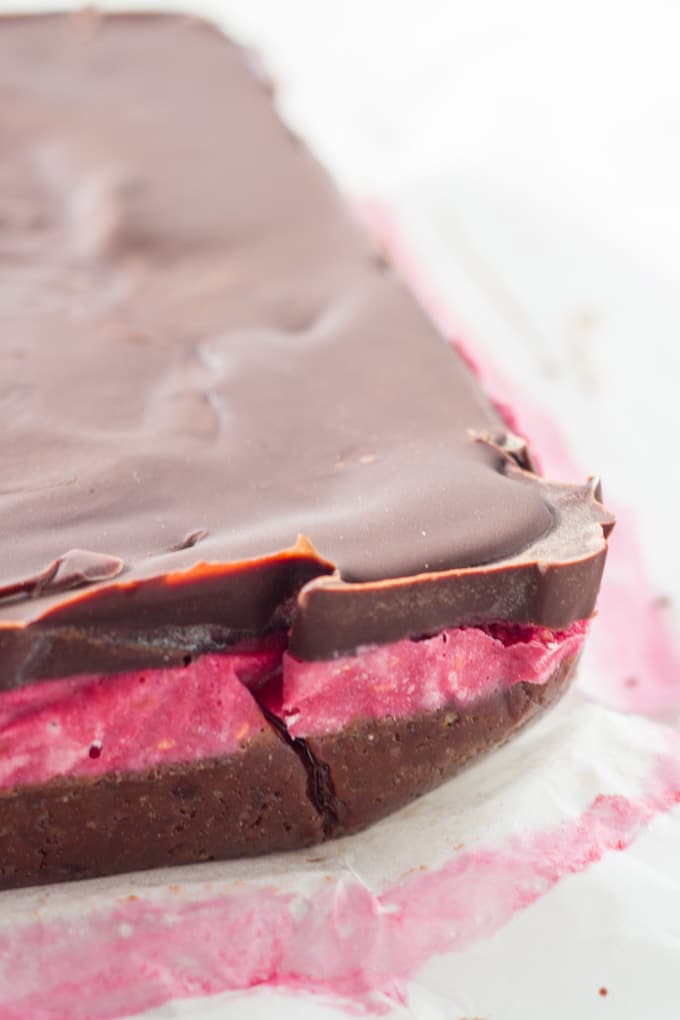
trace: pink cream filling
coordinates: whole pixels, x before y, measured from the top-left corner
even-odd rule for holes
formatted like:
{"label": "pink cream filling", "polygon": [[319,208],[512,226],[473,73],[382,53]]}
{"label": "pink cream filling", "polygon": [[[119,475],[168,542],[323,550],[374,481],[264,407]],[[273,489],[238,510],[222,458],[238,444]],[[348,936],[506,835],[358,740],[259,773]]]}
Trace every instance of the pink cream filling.
{"label": "pink cream filling", "polygon": [[0,694],[0,789],[39,783],[61,776],[96,776],[112,772],[133,772],[152,767],[232,754],[269,728],[260,705],[281,717],[294,738],[333,732],[359,718],[403,717],[449,705],[464,706],[518,682],[545,683],[564,660],[578,654],[588,625],[580,621],[563,632],[531,628],[454,628],[420,641],[406,640],[362,650],[358,655],[321,662],[303,662],[284,652],[282,643],[268,641],[261,649],[206,654],[185,667],[134,671],[113,676],[86,675],[41,682]]}
{"label": "pink cream filling", "polygon": [[280,667],[281,650],[243,654],[207,654],[185,667],[137,671],[109,676],[85,675],[36,683],[0,695],[0,789],[45,781],[58,776],[96,776],[111,772],[133,772],[154,766],[231,754],[269,727],[246,684],[264,680]]}
{"label": "pink cream filling", "polygon": [[436,710],[449,703],[461,708],[521,681],[543,685],[567,657],[576,657],[585,636],[588,623],[581,621],[562,631],[533,628],[490,627],[486,628],[454,628],[420,641],[405,640],[368,649],[358,655],[325,662],[303,662],[286,653],[284,660],[283,702],[281,714],[292,737],[302,737],[330,733],[359,718],[403,717]]}

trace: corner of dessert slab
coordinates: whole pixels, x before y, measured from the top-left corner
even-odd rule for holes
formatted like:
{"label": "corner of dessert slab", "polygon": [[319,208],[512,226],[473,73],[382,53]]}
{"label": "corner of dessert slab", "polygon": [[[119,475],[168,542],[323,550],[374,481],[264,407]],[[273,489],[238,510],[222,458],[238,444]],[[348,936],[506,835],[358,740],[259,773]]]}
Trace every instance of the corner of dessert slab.
{"label": "corner of dessert slab", "polygon": [[[527,442],[514,434],[393,272],[378,264],[324,170],[276,117],[270,96],[241,50],[179,17],[101,17],[86,35],[64,16],[0,21],[0,65],[24,118],[8,140],[8,179],[33,218],[17,218],[7,300],[12,329],[0,331],[17,394],[0,504],[0,888],[288,850],[356,831],[423,794],[516,733],[555,702],[569,685],[595,607],[612,523],[596,483],[568,486],[539,477]],[[88,203],[104,181],[115,180],[100,203],[102,237],[89,237]]]}

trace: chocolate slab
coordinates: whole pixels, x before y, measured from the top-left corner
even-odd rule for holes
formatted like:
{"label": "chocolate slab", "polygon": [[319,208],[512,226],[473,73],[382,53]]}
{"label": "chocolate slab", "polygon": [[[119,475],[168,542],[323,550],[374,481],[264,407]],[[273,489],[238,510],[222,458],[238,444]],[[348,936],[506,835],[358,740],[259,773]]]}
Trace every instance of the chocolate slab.
{"label": "chocolate slab", "polygon": [[95,779],[61,779],[0,794],[0,889],[100,876],[109,874],[299,848],[360,829],[435,787],[487,751],[503,743],[555,701],[566,688],[574,663],[567,659],[544,685],[520,683],[464,709],[451,706],[411,718],[356,722],[331,735],[286,743],[285,730],[260,736],[241,752],[223,759],[154,768],[139,774],[109,774]]}
{"label": "chocolate slab", "polygon": [[557,488],[537,479],[464,363],[434,329],[398,278],[376,255],[323,170],[274,112],[269,85],[258,76],[248,55],[200,20],[178,17],[85,14],[0,20],[0,116],[3,158],[0,164],[0,423],[3,433],[0,481],[0,689],[67,673],[177,662],[217,634],[224,643],[292,625],[295,654],[313,658],[464,622],[498,619],[562,626],[593,611],[611,522],[591,487]]}

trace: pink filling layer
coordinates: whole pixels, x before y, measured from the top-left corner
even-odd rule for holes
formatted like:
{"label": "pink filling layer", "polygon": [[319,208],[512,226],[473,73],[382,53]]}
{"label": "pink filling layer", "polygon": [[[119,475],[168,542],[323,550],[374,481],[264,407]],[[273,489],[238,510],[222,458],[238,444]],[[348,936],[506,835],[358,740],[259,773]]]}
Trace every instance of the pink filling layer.
{"label": "pink filling layer", "polygon": [[133,672],[111,676],[80,676],[43,682],[0,695],[0,789],[40,782],[59,776],[95,776],[114,771],[131,772],[157,765],[217,756],[232,753],[268,727],[258,706],[245,684],[261,681],[280,667],[281,649],[245,654],[207,654],[186,667]]}
{"label": "pink filling layer", "polygon": [[132,772],[158,765],[231,754],[268,728],[259,703],[282,716],[292,736],[313,736],[333,731],[358,718],[402,717],[452,704],[462,706],[520,681],[543,684],[566,658],[577,655],[588,625],[579,622],[563,632],[536,629],[456,628],[421,641],[406,640],[365,650],[359,655],[323,662],[303,662],[284,652],[281,644],[269,642],[259,650],[205,655],[187,667],[131,672],[114,676],[81,676],[38,683],[0,695],[0,789],[42,782],[58,776],[95,776],[110,772]]}
{"label": "pink filling layer", "polygon": [[431,638],[418,641],[405,640],[369,649],[357,656],[341,658],[328,662],[303,662],[285,654],[282,714],[292,736],[302,737],[329,733],[358,718],[402,717],[434,710],[448,704],[461,707],[521,681],[544,684],[565,659],[579,653],[588,624],[579,621],[563,632],[536,628],[458,628],[444,631]]}

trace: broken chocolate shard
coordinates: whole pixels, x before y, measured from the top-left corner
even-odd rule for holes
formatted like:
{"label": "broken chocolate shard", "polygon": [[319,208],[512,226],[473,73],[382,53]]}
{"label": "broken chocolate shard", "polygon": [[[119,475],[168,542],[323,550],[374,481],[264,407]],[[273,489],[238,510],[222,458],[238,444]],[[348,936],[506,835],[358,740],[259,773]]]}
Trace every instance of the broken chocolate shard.
{"label": "broken chocolate shard", "polygon": [[208,532],[204,529],[195,529],[187,534],[182,540],[169,549],[170,552],[179,552],[186,549],[192,548],[199,542],[207,536]]}
{"label": "broken chocolate shard", "polygon": [[68,591],[98,582],[113,580],[123,571],[123,562],[117,557],[80,549],[73,549],[57,558],[45,568],[34,575],[17,581],[9,581],[0,587],[0,601],[25,597],[35,599],[54,593]]}
{"label": "broken chocolate shard", "polygon": [[508,430],[502,430],[498,429],[490,433],[486,432],[478,433],[471,429],[469,433],[471,439],[475,442],[484,443],[511,459],[517,466],[537,473],[526,439]]}

